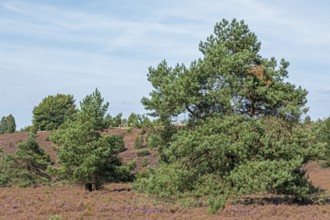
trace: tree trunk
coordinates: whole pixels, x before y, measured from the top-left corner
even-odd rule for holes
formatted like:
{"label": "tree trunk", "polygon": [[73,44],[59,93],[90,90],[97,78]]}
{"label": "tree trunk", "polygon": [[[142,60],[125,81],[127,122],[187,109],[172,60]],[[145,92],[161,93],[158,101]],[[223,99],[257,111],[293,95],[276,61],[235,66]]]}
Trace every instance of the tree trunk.
{"label": "tree trunk", "polygon": [[92,190],[92,184],[90,183],[85,183],[85,188],[86,192],[87,190],[91,192]]}

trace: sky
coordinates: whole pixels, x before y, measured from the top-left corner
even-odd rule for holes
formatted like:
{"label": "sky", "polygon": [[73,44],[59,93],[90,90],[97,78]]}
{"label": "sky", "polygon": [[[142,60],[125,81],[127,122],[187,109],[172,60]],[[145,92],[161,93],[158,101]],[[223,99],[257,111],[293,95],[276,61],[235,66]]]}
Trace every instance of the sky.
{"label": "sky", "polygon": [[18,129],[32,124],[32,111],[46,96],[60,93],[73,95],[78,105],[83,98],[98,88],[105,100],[110,102],[109,113],[113,115],[122,112],[126,118],[131,112],[142,114],[146,112],[140,102],[141,98],[148,95],[152,88],[147,79],[148,67],[157,65],[165,58],[172,67],[179,62],[189,66],[191,62],[203,56],[198,49],[199,42],[204,41],[213,31],[214,25],[224,18],[230,20],[234,18],[244,20],[262,43],[260,55],[267,58],[274,57],[278,60],[283,58],[290,62],[288,81],[309,91],[307,105],[310,109],[308,113],[313,120],[330,116],[330,3],[325,0],[308,1],[304,0],[227,0],[169,0],[165,1],[145,0],[15,0],[0,0],[0,117],[14,114]]}

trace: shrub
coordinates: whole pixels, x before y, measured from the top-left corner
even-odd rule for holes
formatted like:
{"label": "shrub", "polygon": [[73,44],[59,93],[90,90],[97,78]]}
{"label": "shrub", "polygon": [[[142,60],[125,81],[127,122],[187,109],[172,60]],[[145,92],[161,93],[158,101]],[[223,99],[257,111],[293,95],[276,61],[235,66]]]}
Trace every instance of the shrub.
{"label": "shrub", "polygon": [[49,217],[49,220],[61,220],[61,218],[62,220],[61,215],[53,215]]}
{"label": "shrub", "polygon": [[150,151],[148,150],[141,150],[137,152],[138,157],[142,157],[150,155]]}
{"label": "shrub", "polygon": [[158,130],[155,130],[149,133],[148,134],[147,139],[146,137],[147,141],[147,147],[150,148],[156,148],[161,146],[165,143],[164,142],[162,138],[162,131]]}
{"label": "shrub", "polygon": [[135,139],[134,145],[136,149],[140,149],[145,147],[145,136],[143,134],[139,134]]}
{"label": "shrub", "polygon": [[139,176],[135,184],[136,189],[144,191],[150,194],[155,194],[162,197],[179,198],[185,195],[193,195],[197,198],[199,197],[208,196],[212,211],[218,209],[220,205],[224,205],[227,199],[256,192],[269,192],[277,194],[295,195],[298,200],[304,200],[315,191],[304,173],[300,169],[302,165],[313,159],[318,158],[322,146],[311,136],[309,131],[297,126],[291,131],[282,126],[285,122],[270,118],[258,119],[249,119],[238,116],[229,117],[209,119],[204,123],[192,129],[179,131],[174,137],[168,148],[162,151],[163,158],[167,158],[166,163],[161,163],[157,169],[149,170],[145,176]]}
{"label": "shrub", "polygon": [[108,139],[108,141],[109,145],[113,147],[113,152],[115,153],[119,153],[124,151],[125,149],[124,140],[122,135],[111,135],[107,137]]}
{"label": "shrub", "polygon": [[142,135],[138,135],[135,139],[134,143],[134,147],[137,149],[141,149],[143,147],[142,144]]}
{"label": "shrub", "polygon": [[144,160],[143,160],[141,165],[144,167],[149,165],[149,163],[148,158],[144,158]]}
{"label": "shrub", "polygon": [[35,129],[33,125],[29,125],[27,126],[26,126],[20,129],[19,132],[32,132],[32,130],[36,130],[37,131],[37,129]]}
{"label": "shrub", "polygon": [[314,133],[319,139],[319,140],[325,144],[324,158],[323,158],[326,162],[325,161],[325,166],[330,167],[330,117],[327,118],[323,120],[319,120],[311,126]]}
{"label": "shrub", "polygon": [[16,185],[24,187],[41,184],[47,183],[50,181],[50,177],[47,172],[47,168],[52,164],[50,157],[43,149],[39,147],[34,134],[30,133],[28,140],[25,142],[18,143],[18,147],[16,152],[12,154],[8,154],[4,156],[1,165],[1,171],[0,178],[1,185]]}

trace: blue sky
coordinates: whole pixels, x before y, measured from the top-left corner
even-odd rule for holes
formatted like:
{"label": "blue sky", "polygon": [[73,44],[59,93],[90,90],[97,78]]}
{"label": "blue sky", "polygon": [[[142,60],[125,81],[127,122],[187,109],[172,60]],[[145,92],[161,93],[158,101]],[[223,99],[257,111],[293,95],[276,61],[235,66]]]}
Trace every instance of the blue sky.
{"label": "blue sky", "polygon": [[261,56],[266,57],[284,58],[290,62],[289,73],[289,81],[308,90],[309,115],[314,119],[330,116],[330,3],[324,0],[310,1],[286,0],[277,1],[247,0],[205,0],[201,1],[189,0],[172,0],[164,1],[130,0],[124,1],[110,0],[0,0],[0,116],[14,114],[18,128],[31,124],[33,107],[39,104],[44,97],[59,93],[72,94],[78,102],[97,87],[110,104],[109,113],[114,114],[121,112],[126,116],[132,112],[141,113],[145,112],[140,102],[141,98],[148,95],[152,88],[146,78],[148,66],[156,66],[164,58],[170,64],[183,63],[188,64],[202,55],[198,50],[198,44],[211,34],[215,23],[224,18],[229,20],[235,18],[244,20],[262,43]]}

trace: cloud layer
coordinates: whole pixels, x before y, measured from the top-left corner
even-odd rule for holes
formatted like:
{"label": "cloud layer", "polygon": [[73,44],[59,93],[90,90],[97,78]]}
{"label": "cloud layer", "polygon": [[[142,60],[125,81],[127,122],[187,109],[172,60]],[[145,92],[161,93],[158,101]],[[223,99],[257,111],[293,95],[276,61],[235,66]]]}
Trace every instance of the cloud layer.
{"label": "cloud layer", "polygon": [[139,1],[78,1],[43,1],[39,0],[25,1],[5,0],[0,3],[0,73],[1,79],[0,116],[11,114],[15,115],[19,128],[31,123],[33,107],[49,94],[64,93],[73,94],[78,101],[98,87],[106,99],[111,102],[110,113],[123,112],[125,116],[131,112],[144,112],[143,108],[139,102],[142,97],[147,95],[151,88],[146,79],[147,67],[156,65],[163,59],[167,59],[170,64],[188,63],[202,55],[198,51],[198,43],[212,33],[214,24],[222,19],[244,19],[252,31],[256,33],[262,43],[262,55],[266,57],[286,58],[291,64],[289,71],[290,81],[305,88],[310,91],[309,96],[310,115],[315,118],[328,116],[330,97],[323,92],[329,88],[330,77],[328,73],[330,46],[330,17],[329,12],[330,4],[325,1],[318,1],[318,4],[306,1],[272,1],[250,0],[218,1],[214,0],[198,1]]}

